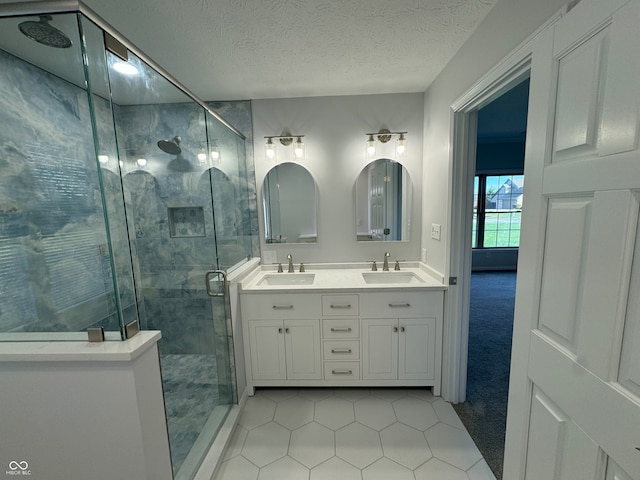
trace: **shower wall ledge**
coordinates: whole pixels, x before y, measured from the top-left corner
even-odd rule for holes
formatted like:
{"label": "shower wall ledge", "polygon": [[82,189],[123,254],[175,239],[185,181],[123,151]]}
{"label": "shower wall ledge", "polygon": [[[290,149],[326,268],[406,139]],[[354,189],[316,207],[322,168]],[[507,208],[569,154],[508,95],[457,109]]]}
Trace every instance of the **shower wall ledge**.
{"label": "shower wall ledge", "polygon": [[125,341],[112,341],[96,343],[85,341],[53,342],[0,342],[0,362],[50,362],[59,361],[64,362],[81,361],[128,362],[134,360],[156,344],[161,338],[161,331],[142,331],[133,337]]}

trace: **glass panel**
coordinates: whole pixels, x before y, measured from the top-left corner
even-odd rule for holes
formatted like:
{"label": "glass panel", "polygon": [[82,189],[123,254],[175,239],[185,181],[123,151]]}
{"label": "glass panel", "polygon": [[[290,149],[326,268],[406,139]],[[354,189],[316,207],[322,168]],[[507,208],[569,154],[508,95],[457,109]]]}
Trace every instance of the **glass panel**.
{"label": "glass panel", "polygon": [[114,298],[115,302],[111,309],[118,310],[122,325],[118,324],[116,316],[112,315],[109,322],[103,325],[106,330],[123,330],[124,325],[138,319],[138,313],[128,235],[123,193],[119,167],[114,118],[106,66],[106,55],[103,32],[99,27],[85,17],[80,15],[80,28],[85,40],[87,57],[86,70],[89,81],[90,103],[93,120],[96,158],[102,185],[102,200],[106,214],[108,242],[112,261],[112,269],[116,274],[113,279],[117,294]]}
{"label": "glass panel", "polygon": [[524,175],[504,175],[500,176],[486,176],[486,208],[484,220],[484,248],[507,247],[518,247],[520,238],[520,227],[524,180]]}
{"label": "glass panel", "polygon": [[[0,19],[0,167],[0,333],[12,333],[2,337],[11,340],[61,339],[86,339],[86,328],[99,325],[117,328],[109,242],[104,215],[82,51],[77,14],[56,14],[47,16],[27,16]],[[18,335],[26,332],[39,332],[32,335]]]}
{"label": "glass panel", "polygon": [[477,175],[474,179],[473,207],[472,233],[472,248],[478,248],[478,240],[477,236],[478,228],[478,219],[479,185],[479,178]]}
{"label": "glass panel", "polygon": [[219,268],[228,268],[244,260],[251,255],[251,244],[250,223],[245,216],[249,208],[248,195],[247,172],[244,153],[244,141],[225,126],[210,113],[206,112],[208,143],[201,148],[198,154],[200,164],[207,167],[206,174],[201,179],[201,185],[212,190],[208,194],[212,196],[215,220]]}
{"label": "glass panel", "polygon": [[[119,156],[133,264],[140,305],[139,309],[142,328],[163,331],[159,346],[169,438],[174,474],[182,478],[191,478],[209,447],[234,398],[231,340],[225,297],[208,297],[205,287],[205,272],[222,266],[222,261],[233,261],[245,252],[222,247],[236,247],[238,215],[234,209],[238,204],[234,181],[239,176],[236,137],[220,124],[216,126],[205,110],[130,52],[128,64],[138,71],[130,75],[119,64],[121,60],[108,52],[109,77],[111,84]],[[216,159],[210,156],[215,142],[219,155]]]}

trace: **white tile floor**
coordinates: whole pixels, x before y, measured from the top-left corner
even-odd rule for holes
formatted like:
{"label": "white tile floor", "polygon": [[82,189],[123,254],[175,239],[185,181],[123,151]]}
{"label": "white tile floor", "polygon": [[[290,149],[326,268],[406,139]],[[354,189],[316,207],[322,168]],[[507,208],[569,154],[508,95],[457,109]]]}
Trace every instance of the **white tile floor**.
{"label": "white tile floor", "polygon": [[215,479],[222,480],[491,480],[496,480],[452,407],[427,389],[260,389],[247,401]]}

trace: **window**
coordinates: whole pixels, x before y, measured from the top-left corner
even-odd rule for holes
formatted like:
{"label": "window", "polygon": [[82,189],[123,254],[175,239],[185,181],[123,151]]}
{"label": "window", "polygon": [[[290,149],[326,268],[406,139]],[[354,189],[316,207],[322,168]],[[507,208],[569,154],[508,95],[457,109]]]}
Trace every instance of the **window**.
{"label": "window", "polygon": [[518,247],[520,239],[520,230],[524,175],[477,175],[474,180],[474,194],[472,244],[473,248],[489,248]]}

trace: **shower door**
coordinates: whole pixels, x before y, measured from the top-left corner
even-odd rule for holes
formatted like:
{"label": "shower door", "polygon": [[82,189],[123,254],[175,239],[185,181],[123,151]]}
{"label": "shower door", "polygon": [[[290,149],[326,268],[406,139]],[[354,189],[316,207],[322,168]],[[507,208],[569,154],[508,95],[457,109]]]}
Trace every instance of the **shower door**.
{"label": "shower door", "polygon": [[[230,333],[225,297],[209,297],[205,283],[205,272],[225,267],[220,262],[221,252],[229,250],[226,245],[219,245],[213,204],[221,202],[213,194],[227,189],[213,165],[220,155],[237,148],[235,134],[230,135],[231,143],[213,136],[215,118],[147,65],[129,52],[126,63],[131,73],[119,66],[124,60],[108,52],[109,77],[113,102],[112,111],[116,133],[120,176],[122,183],[141,328],[162,331],[159,348],[169,440],[175,478],[191,479],[208,450],[235,397]],[[227,209],[232,212],[236,208],[233,204]],[[227,211],[220,219],[232,215]]]}

